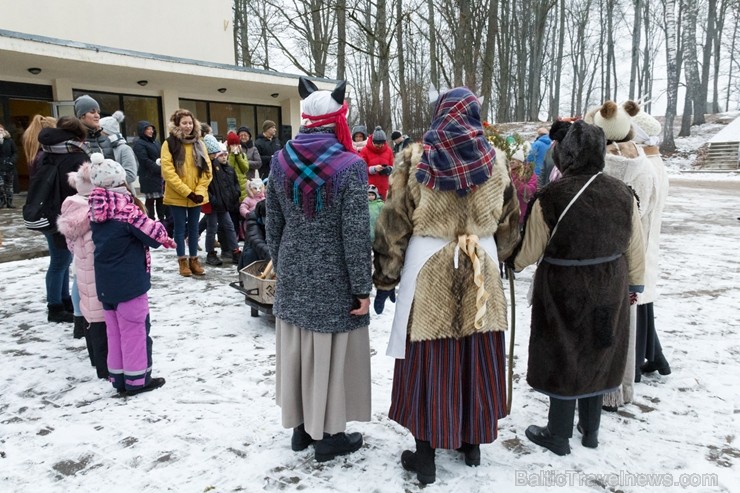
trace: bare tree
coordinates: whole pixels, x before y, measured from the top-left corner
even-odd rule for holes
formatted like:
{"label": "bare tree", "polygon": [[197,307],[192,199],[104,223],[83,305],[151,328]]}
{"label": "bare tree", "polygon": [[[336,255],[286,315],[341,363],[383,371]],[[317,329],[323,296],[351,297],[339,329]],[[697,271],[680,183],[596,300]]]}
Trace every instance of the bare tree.
{"label": "bare tree", "polygon": [[682,119],[682,123],[679,136],[686,136],[690,135],[691,127],[692,110],[695,112],[702,112],[706,109],[697,107],[697,92],[701,90],[701,80],[698,67],[696,39],[696,25],[698,17],[698,0],[683,0],[683,9],[685,12],[685,20],[683,50],[686,55],[686,74],[685,78],[686,84],[686,94]]}
{"label": "bare tree", "polygon": [[673,132],[673,126],[677,108],[678,78],[677,53],[676,21],[675,17],[676,0],[664,0],[664,7],[667,71],[667,103],[664,126],[664,134],[662,143],[660,147],[661,153],[666,154],[673,153],[676,149]]}
{"label": "bare tree", "polygon": [[643,10],[642,6],[643,0],[633,0],[634,12],[634,17],[632,41],[631,56],[631,64],[629,88],[629,98],[633,101],[635,98],[635,89],[639,72],[640,41],[641,33],[641,25],[643,14]]}

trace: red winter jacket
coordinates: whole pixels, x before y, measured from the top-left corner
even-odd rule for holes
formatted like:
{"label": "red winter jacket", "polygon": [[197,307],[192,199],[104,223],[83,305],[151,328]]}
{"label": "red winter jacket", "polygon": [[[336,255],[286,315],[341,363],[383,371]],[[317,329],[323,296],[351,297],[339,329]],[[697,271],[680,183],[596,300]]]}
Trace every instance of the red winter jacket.
{"label": "red winter jacket", "polygon": [[389,187],[389,175],[375,174],[371,172],[370,168],[379,165],[393,166],[394,157],[392,149],[386,144],[381,148],[377,150],[370,139],[368,139],[367,145],[361,150],[360,155],[365,161],[368,167],[368,181],[370,185],[375,185],[384,201]]}

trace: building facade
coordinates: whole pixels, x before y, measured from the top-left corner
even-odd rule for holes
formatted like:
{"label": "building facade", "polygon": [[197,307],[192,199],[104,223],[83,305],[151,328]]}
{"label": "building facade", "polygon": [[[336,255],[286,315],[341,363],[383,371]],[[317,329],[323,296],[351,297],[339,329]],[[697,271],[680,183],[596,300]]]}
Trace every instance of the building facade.
{"label": "building facade", "polygon": [[[135,140],[137,122],[144,119],[156,125],[159,139],[166,137],[166,125],[170,115],[178,108],[188,108],[199,120],[209,123],[217,137],[224,138],[228,131],[243,126],[249,126],[255,139],[266,119],[277,123],[281,140],[286,141],[296,132],[300,123],[300,100],[297,89],[297,75],[234,66],[232,0],[162,0],[157,2],[134,0],[115,6],[90,0],[75,1],[41,0],[30,2],[0,1],[0,119],[18,144],[29,121],[37,114],[57,116],[73,113],[73,100],[80,95],[89,94],[99,102],[103,117],[121,109],[126,116],[122,129],[129,142]],[[19,152],[18,169],[20,188],[26,189],[28,177],[25,157]],[[318,87],[331,88],[335,82],[317,80]]]}

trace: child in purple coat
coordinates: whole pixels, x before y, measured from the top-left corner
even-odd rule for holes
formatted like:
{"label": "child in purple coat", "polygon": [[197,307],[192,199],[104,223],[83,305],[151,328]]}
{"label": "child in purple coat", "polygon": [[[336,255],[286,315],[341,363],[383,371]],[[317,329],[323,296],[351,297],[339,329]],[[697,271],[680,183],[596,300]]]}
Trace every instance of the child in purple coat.
{"label": "child in purple coat", "polygon": [[95,187],[89,197],[92,237],[95,245],[94,264],[97,294],[103,305],[108,337],[108,365],[109,379],[119,394],[131,396],[164,386],[165,378],[151,378],[152,360],[152,340],[149,336],[150,328],[149,309],[147,293],[150,287],[150,272],[151,260],[148,247],[175,247],[175,241],[168,237],[164,226],[148,217],[140,201],[134,198],[125,184],[125,172],[121,165],[96,153],[91,156],[92,164],[90,178]]}

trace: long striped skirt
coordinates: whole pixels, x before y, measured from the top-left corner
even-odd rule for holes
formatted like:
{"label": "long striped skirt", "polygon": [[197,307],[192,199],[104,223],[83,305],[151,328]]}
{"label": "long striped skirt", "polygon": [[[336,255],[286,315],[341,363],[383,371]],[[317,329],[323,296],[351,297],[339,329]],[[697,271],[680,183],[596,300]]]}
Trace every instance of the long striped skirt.
{"label": "long striped skirt", "polygon": [[429,341],[411,342],[407,338],[405,359],[396,359],[389,417],[409,430],[416,439],[430,441],[433,448],[454,449],[461,447],[463,442],[474,444],[491,443],[496,439],[498,430],[497,421],[506,416],[505,360],[505,339],[503,331],[476,334],[460,339],[442,339]]}

